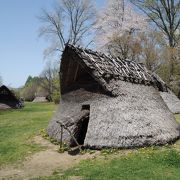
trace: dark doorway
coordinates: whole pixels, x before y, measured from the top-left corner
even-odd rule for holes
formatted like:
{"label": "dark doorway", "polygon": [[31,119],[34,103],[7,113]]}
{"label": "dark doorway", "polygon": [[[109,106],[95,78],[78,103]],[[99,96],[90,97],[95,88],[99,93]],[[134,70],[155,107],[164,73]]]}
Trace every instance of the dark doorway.
{"label": "dark doorway", "polygon": [[89,116],[83,120],[80,126],[79,134],[78,135],[77,140],[80,145],[83,145],[84,143],[84,141],[86,136],[89,120]]}
{"label": "dark doorway", "polygon": [[[82,108],[81,112],[86,112],[84,113],[85,115],[81,117],[77,123],[75,128],[73,134],[77,141],[79,145],[83,145],[84,143],[84,142],[86,135],[88,127],[89,121],[90,109],[90,105],[83,105]],[[77,145],[73,139],[71,139],[70,147],[74,147],[77,146]]]}

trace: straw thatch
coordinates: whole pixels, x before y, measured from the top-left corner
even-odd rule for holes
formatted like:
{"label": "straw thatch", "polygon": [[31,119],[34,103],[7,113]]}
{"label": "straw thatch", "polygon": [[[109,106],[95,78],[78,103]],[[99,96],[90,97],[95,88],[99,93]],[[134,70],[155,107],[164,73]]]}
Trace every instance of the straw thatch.
{"label": "straw thatch", "polygon": [[36,98],[32,101],[35,103],[40,102],[42,103],[43,102],[48,102],[47,98],[45,97],[35,97]]}
{"label": "straw thatch", "polygon": [[11,107],[5,104],[1,103],[0,104],[0,110],[12,109],[11,108]]}
{"label": "straw thatch", "polygon": [[160,92],[161,96],[167,105],[168,107],[171,111],[171,112],[176,113],[180,113],[180,99],[178,99],[178,98],[169,88],[168,92]]}
{"label": "straw thatch", "polygon": [[5,86],[4,85],[0,87],[0,109],[4,109],[17,108],[21,108],[23,105],[21,101]]}
{"label": "straw thatch", "polygon": [[[172,113],[171,113],[161,97],[158,90],[167,91],[166,86],[154,75],[150,74],[144,66],[128,60],[123,61],[117,58],[109,57],[103,54],[89,50],[75,47],[71,45],[67,45],[62,56],[60,72],[61,76],[61,91],[62,95],[60,104],[53,118],[50,122],[47,131],[50,136],[59,140],[61,139],[61,129],[57,121],[59,121],[70,130],[79,143],[83,144],[87,147],[99,149],[105,147],[126,147],[145,146],[155,144],[165,144],[179,138],[180,134],[180,125],[176,122]],[[74,146],[75,144],[72,137],[65,131],[63,133],[63,141],[67,142],[70,146]],[[86,115],[84,112],[86,109]]]}
{"label": "straw thatch", "polygon": [[159,89],[160,90],[160,94],[162,98],[167,105],[171,112],[174,113],[180,113],[180,99],[178,99],[178,97],[170,90],[165,83],[157,74],[153,73],[152,76],[156,78],[161,85],[159,85],[163,88]]}

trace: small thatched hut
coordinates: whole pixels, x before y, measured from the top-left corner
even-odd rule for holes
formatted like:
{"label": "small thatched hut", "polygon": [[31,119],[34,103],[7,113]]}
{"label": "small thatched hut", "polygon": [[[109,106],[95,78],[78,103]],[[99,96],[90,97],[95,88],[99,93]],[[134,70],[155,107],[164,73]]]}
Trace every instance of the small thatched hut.
{"label": "small thatched hut", "polygon": [[[123,61],[117,58],[113,58],[100,53],[85,49],[75,47],[68,44],[65,49],[62,55],[60,71],[61,81],[61,95],[62,93],[60,104],[54,116],[50,122],[47,129],[48,134],[59,141],[61,137],[61,129],[57,121],[67,127],[79,143],[87,147],[98,149],[105,147],[126,147],[145,146],[155,144],[165,144],[179,138],[180,134],[180,126],[175,120],[173,115],[169,110],[167,106],[162,99],[158,90],[166,91],[166,87],[159,81],[157,77],[149,73],[145,67],[132,61],[125,60]],[[75,146],[75,142],[65,129],[63,132],[63,140],[71,146]]]}
{"label": "small thatched hut", "polygon": [[171,111],[171,112],[176,113],[180,113],[180,99],[169,89],[168,88],[168,92],[160,92],[161,96],[167,105],[168,107]]}
{"label": "small thatched hut", "polygon": [[48,102],[47,98],[44,96],[38,96],[34,98],[33,102],[37,103],[38,101],[38,103],[41,102],[41,103],[44,102]]}
{"label": "small thatched hut", "polygon": [[180,113],[180,99],[178,99],[178,97],[172,92],[170,88],[168,88],[164,81],[156,74],[154,72],[152,75],[158,80],[163,88],[160,90],[160,94],[162,98],[167,105],[171,112],[177,114],[175,113]]}
{"label": "small thatched hut", "polygon": [[19,100],[18,99],[7,87],[3,85],[3,86],[0,87],[0,109],[4,109],[17,108],[21,108],[23,105],[21,101]]}
{"label": "small thatched hut", "polygon": [[41,102],[39,103],[48,102],[47,96],[48,98],[48,93],[44,91],[40,90],[42,91],[40,91],[36,93],[35,92],[35,97],[33,101],[31,102],[38,103]]}

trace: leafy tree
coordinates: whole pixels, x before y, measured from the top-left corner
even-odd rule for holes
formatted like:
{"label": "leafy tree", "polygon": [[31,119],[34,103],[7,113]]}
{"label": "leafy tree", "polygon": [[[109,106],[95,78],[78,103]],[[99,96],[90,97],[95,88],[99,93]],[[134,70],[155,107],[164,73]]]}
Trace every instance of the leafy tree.
{"label": "leafy tree", "polygon": [[59,64],[58,62],[52,63],[50,60],[46,65],[44,69],[40,75],[40,86],[43,90],[47,92],[49,101],[51,101],[53,100],[57,102],[60,98],[60,91],[59,74]]}
{"label": "leafy tree", "polygon": [[28,76],[27,81],[26,79],[25,85],[27,85],[33,81],[33,80],[32,76]]}
{"label": "leafy tree", "polygon": [[28,101],[32,101],[35,97],[37,92],[38,92],[40,79],[38,78],[40,77],[33,77],[29,76],[26,81],[26,82],[24,86],[20,91],[20,96],[24,98],[24,100]]}
{"label": "leafy tree", "polygon": [[30,84],[22,89],[21,94],[20,92],[21,96],[22,97],[23,97],[25,101],[33,101],[34,97],[35,99],[35,94],[37,90],[37,86],[36,85],[32,83],[33,84]]}

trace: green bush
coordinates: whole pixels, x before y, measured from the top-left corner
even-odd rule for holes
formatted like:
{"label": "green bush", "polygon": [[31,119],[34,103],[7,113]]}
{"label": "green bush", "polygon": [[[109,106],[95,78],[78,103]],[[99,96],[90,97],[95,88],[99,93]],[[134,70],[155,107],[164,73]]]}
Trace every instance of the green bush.
{"label": "green bush", "polygon": [[52,96],[52,99],[55,104],[59,104],[60,98],[60,92],[59,91],[55,91]]}

